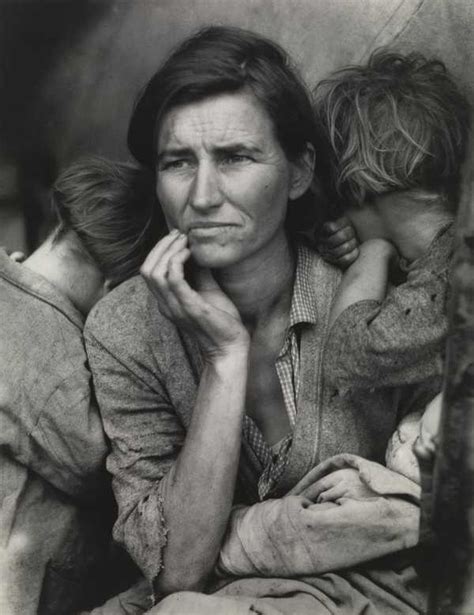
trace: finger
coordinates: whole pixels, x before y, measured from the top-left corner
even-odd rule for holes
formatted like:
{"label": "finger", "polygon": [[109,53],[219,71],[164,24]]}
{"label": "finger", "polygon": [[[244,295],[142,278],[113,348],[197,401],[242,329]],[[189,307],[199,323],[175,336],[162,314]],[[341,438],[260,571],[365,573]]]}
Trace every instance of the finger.
{"label": "finger", "polygon": [[304,496],[312,501],[316,501],[320,495],[322,493],[333,487],[333,481],[330,474],[329,476],[324,477],[318,481],[308,487],[304,492]]}
{"label": "finger", "polygon": [[359,255],[359,248],[357,247],[350,252],[338,258],[334,261],[336,265],[340,267],[341,269],[345,269],[349,267],[353,263],[356,261]]}
{"label": "finger", "polygon": [[334,248],[355,238],[355,232],[352,226],[347,226],[331,234],[321,238],[321,243],[327,248]]}
{"label": "finger", "polygon": [[200,293],[195,291],[189,284],[185,278],[184,271],[184,263],[188,260],[191,255],[191,251],[187,247],[175,255],[170,259],[168,276],[167,280],[170,294],[169,301],[178,306],[178,308],[173,310],[182,321],[186,321],[190,324],[200,321],[205,314],[209,312],[209,306]]}
{"label": "finger", "polygon": [[168,271],[167,280],[171,291],[174,292],[174,289],[180,282],[185,280],[184,271],[184,264],[189,258],[192,252],[187,248],[185,247],[171,256],[169,260],[168,267]]}
{"label": "finger", "polygon": [[168,245],[167,251],[161,255],[161,259],[146,273],[141,272],[148,286],[158,300],[161,311],[167,316],[175,320],[182,318],[182,312],[179,303],[170,288],[168,279],[169,273],[169,264],[172,259],[184,249],[187,240],[186,236],[182,235]]}
{"label": "finger", "polygon": [[140,270],[141,274],[145,276],[149,275],[159,261],[173,243],[181,236],[177,229],[173,229],[170,233],[160,240],[154,247],[147,256]]}
{"label": "finger", "polygon": [[19,263],[23,262],[26,258],[25,254],[23,252],[19,251],[14,251],[9,255],[10,259],[14,261]]}
{"label": "finger", "polygon": [[335,485],[335,486],[321,493],[317,498],[316,503],[334,502],[344,496],[345,491],[342,485]]}
{"label": "finger", "polygon": [[339,219],[333,220],[325,222],[322,226],[322,230],[323,234],[327,235],[331,235],[346,227],[352,227],[351,221],[345,216],[341,216]]}
{"label": "finger", "polygon": [[185,247],[185,239],[182,241],[176,241],[162,258],[162,260],[156,265],[151,274],[150,282],[155,288],[157,294],[161,302],[165,303],[171,312],[175,319],[182,319],[184,315],[179,297],[177,297],[175,289],[179,283],[184,283],[187,287],[188,285],[184,278],[184,274],[183,263],[190,257],[191,253],[189,249]]}
{"label": "finger", "polygon": [[343,243],[338,246],[332,248],[328,251],[333,258],[337,259],[341,257],[349,254],[358,248],[358,241],[354,238],[350,240]]}
{"label": "finger", "polygon": [[165,252],[161,253],[160,259],[156,261],[154,265],[149,264],[147,273],[142,272],[143,277],[148,278],[150,283],[156,285],[158,292],[166,293],[168,284],[167,280],[169,271],[169,261],[186,246],[187,240],[186,235],[181,235],[169,245]]}

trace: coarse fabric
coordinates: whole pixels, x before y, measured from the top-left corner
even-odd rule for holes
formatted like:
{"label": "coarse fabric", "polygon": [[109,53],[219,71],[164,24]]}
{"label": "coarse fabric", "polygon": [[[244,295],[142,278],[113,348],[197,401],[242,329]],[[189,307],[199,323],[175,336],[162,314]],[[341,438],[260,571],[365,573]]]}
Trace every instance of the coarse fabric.
{"label": "coarse fabric", "polygon": [[[119,508],[114,535],[127,549],[150,581],[154,580],[161,570],[167,530],[162,506],[167,490],[167,475],[182,446],[191,417],[202,366],[201,354],[194,340],[160,313],[155,299],[142,279],[134,278],[111,293],[91,312],[85,330],[86,343],[105,429],[113,447],[107,462]],[[343,452],[382,462],[388,440],[404,412],[419,398],[414,387],[340,392],[326,383],[322,370],[335,368],[326,361],[324,346],[326,342],[330,306],[340,279],[340,272],[304,246],[298,246],[297,270],[300,266],[302,250],[307,252],[312,264],[307,268],[308,284],[314,301],[315,323],[302,325],[299,335],[300,382],[295,425],[287,464],[275,487],[278,496],[286,494],[310,470],[323,460]],[[243,436],[235,503],[254,504],[259,501],[258,482],[263,468]],[[399,550],[404,536],[416,534],[418,508],[416,503],[390,496],[403,503],[404,513],[395,507],[388,523],[396,535],[392,550]],[[348,561],[361,563],[380,556],[379,547],[372,542],[351,552]],[[365,513],[359,515],[360,527],[355,524],[353,530],[356,536],[373,517]],[[337,538],[338,516],[333,514],[334,534]]]}
{"label": "coarse fabric", "polygon": [[[341,454],[327,459],[312,470],[283,498],[270,500],[250,506],[235,506],[232,512],[226,539],[219,558],[218,569],[222,576],[235,577],[261,576],[268,577],[296,577],[314,575],[350,567],[375,556],[374,548],[378,550],[377,557],[415,546],[418,538],[416,523],[418,519],[417,507],[409,504],[419,504],[421,490],[419,485],[403,476],[395,473],[378,463],[372,462],[355,455]],[[316,483],[329,474],[340,469],[356,469],[362,483],[367,487],[371,494],[368,501],[347,496],[339,498],[336,502],[314,503],[313,493]],[[404,535],[399,534],[395,525],[390,527],[389,519],[396,519],[398,513],[414,516],[413,528]],[[361,551],[369,546],[368,557],[364,557]],[[397,549],[393,545],[394,540],[398,542]]]}
{"label": "coarse fabric", "polygon": [[419,384],[434,377],[442,378],[442,360],[448,327],[447,305],[449,289],[449,273],[453,255],[454,230],[451,224],[435,238],[426,253],[409,264],[401,263],[406,271],[406,281],[390,289],[382,301],[369,300],[356,302],[343,311],[333,324],[328,338],[327,351],[328,360],[334,368],[327,371],[327,378],[334,386],[366,389],[405,385],[412,383]]}
{"label": "coarse fabric", "polygon": [[[383,466],[353,455],[341,454],[326,460],[308,473],[287,496],[246,507],[240,506],[234,509],[219,563],[222,581],[208,588],[209,595],[192,592],[179,592],[162,600],[150,613],[165,615],[208,615],[212,613],[278,615],[388,615],[413,615],[425,612],[426,603],[423,588],[411,563],[414,553],[409,548],[416,544],[418,537],[417,527],[420,486],[404,477],[397,475]],[[311,493],[317,482],[334,471],[347,468],[355,469],[372,494],[370,498],[360,500],[344,497],[333,503],[313,504]],[[365,557],[369,560],[374,557],[374,544],[379,550],[379,558],[364,565],[352,566]],[[367,548],[369,553],[356,553]],[[398,531],[401,526],[406,532]]]}
{"label": "coarse fabric", "polygon": [[113,575],[120,570],[110,566],[111,532],[114,510],[109,478],[105,471],[106,441],[97,407],[91,394],[90,377],[82,336],[84,318],[71,302],[44,278],[24,266],[10,260],[4,251],[0,251],[0,612],[6,615],[69,615],[101,603],[115,591]]}

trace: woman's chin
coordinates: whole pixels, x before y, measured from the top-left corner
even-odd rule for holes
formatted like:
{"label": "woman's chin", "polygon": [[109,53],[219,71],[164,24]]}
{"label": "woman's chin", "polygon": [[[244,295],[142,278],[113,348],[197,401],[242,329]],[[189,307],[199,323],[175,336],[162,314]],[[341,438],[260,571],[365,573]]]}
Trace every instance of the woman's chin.
{"label": "woman's chin", "polygon": [[195,263],[201,267],[214,269],[226,267],[235,264],[238,259],[232,252],[224,247],[215,245],[205,245],[195,244],[190,246],[192,257]]}

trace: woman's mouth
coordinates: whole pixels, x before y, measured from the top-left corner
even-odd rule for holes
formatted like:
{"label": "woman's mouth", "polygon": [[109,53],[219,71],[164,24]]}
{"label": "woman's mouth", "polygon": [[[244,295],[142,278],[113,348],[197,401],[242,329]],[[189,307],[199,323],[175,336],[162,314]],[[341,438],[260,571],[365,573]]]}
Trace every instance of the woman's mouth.
{"label": "woman's mouth", "polygon": [[188,231],[188,235],[192,238],[208,238],[214,237],[226,232],[231,228],[236,226],[235,224],[225,223],[216,223],[205,222],[197,224],[191,226]]}

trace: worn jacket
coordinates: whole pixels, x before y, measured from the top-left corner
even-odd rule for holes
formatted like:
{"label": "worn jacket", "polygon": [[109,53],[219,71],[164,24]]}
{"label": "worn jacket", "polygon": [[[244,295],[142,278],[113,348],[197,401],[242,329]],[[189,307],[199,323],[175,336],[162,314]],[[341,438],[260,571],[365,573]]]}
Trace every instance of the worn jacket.
{"label": "worn jacket", "polygon": [[[134,278],[120,287],[98,304],[89,317],[85,331],[85,339],[105,428],[113,446],[107,464],[113,476],[113,483],[119,509],[114,535],[127,549],[149,579],[153,580],[161,570],[163,549],[166,543],[166,521],[163,517],[162,502],[166,492],[166,477],[182,446],[191,417],[202,367],[201,355],[194,341],[160,313],[154,298],[141,278]],[[323,371],[332,369],[324,357],[330,305],[340,279],[339,272],[312,252],[311,282],[314,290],[316,323],[302,327],[300,341],[301,384],[297,402],[298,409],[289,460],[277,486],[280,495],[286,493],[317,463],[337,453],[351,453],[382,462],[387,442],[404,409],[413,401],[413,390],[385,388],[361,392],[357,390],[341,391],[326,382]],[[258,501],[257,485],[259,474],[251,448],[243,437],[235,501],[251,504]]]}
{"label": "worn jacket", "polygon": [[334,323],[328,338],[327,351],[330,362],[335,368],[327,371],[327,377],[334,386],[349,386],[360,389],[383,388],[411,384],[418,385],[433,378],[442,378],[442,357],[448,329],[447,305],[449,289],[449,273],[453,255],[454,235],[453,226],[448,226],[436,237],[425,254],[408,264],[402,263],[407,277],[402,283],[390,289],[383,301],[369,300],[356,302],[343,311]]}
{"label": "worn jacket", "polygon": [[97,407],[91,393],[90,378],[82,337],[84,318],[66,297],[41,276],[10,260],[4,252],[0,250],[0,613],[7,615],[69,615],[101,603],[108,594],[106,561],[110,546],[110,533],[113,513],[110,483],[105,472],[106,441]]}

